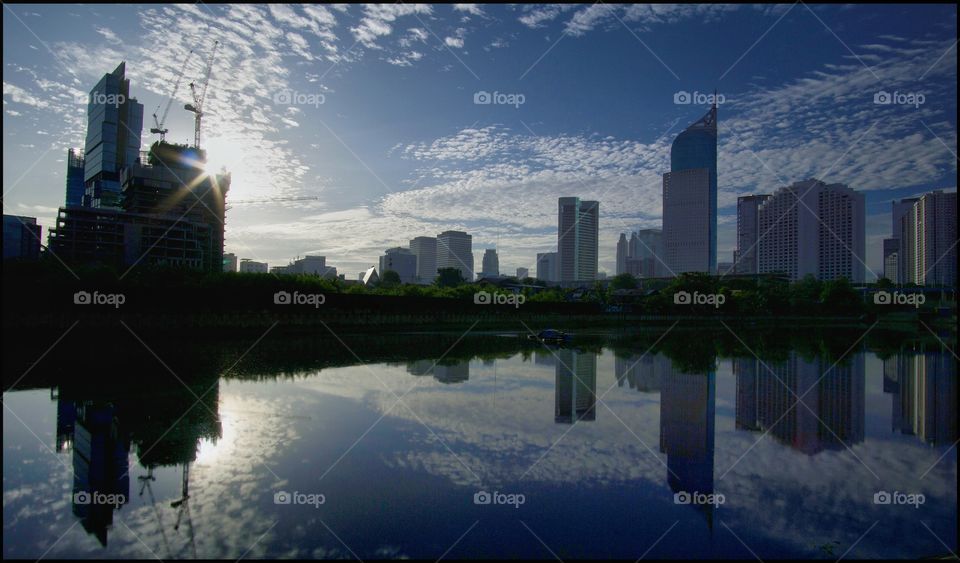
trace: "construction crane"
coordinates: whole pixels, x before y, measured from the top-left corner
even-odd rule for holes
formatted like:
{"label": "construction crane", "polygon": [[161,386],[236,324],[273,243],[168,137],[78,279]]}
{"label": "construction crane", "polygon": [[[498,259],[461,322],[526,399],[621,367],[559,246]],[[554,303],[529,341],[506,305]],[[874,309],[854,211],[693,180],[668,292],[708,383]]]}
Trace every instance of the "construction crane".
{"label": "construction crane", "polygon": [[165,134],[169,131],[164,126],[170,109],[179,89],[181,81],[186,69],[188,63],[194,51],[190,50],[176,78],[174,87],[163,112],[162,117],[158,119],[157,112],[161,109],[159,104],[153,115],[155,127],[150,129],[151,134],[159,134],[161,142],[165,141]]}
{"label": "construction crane", "polygon": [[195,125],[194,147],[200,150],[200,141],[201,123],[203,112],[205,97],[216,53],[219,46],[219,41],[215,41],[214,45],[207,63],[202,85],[198,86],[194,81],[189,84],[192,93],[194,104],[186,104],[183,108],[194,113]]}

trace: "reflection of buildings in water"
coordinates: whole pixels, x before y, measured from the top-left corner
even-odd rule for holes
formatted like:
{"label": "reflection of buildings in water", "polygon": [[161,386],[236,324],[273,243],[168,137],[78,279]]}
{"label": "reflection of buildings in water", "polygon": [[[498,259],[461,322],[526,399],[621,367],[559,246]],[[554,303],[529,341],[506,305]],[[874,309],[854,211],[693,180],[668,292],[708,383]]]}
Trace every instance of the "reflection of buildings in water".
{"label": "reflection of buildings in water", "polygon": [[633,354],[623,357],[615,356],[615,373],[618,386],[623,387],[625,383],[632,389],[642,392],[659,392],[662,379],[665,373],[670,371],[670,359],[663,355],[647,353],[641,356]]}
{"label": "reflection of buildings in water", "polygon": [[[734,360],[734,370],[737,376],[736,428],[745,430],[767,431],[779,441],[811,456],[824,450],[839,449],[864,441],[865,410],[864,357],[862,353],[853,354],[849,362],[836,364],[820,358],[808,361],[791,351],[786,362],[761,362],[753,358],[738,358]],[[802,397],[803,404],[797,404],[797,397]]]}
{"label": "reflection of buildings in water", "polygon": [[583,421],[594,421],[596,417],[596,379],[597,357],[596,353],[564,348],[556,350],[555,383],[555,422],[568,424]]}
{"label": "reflection of buildings in water", "polygon": [[[660,387],[661,393],[660,416],[660,451],[667,455],[667,480],[673,492],[699,493],[708,495],[713,493],[715,402],[715,376],[714,372],[702,373],[684,373],[673,368],[667,360]],[[712,530],[713,505],[700,505]]]}
{"label": "reflection of buildings in water", "polygon": [[[96,400],[87,399],[95,392],[74,392],[58,390],[56,443],[58,452],[72,451],[74,474],[72,509],[74,515],[80,518],[85,529],[106,546],[108,531],[112,524],[113,512],[127,502],[130,497],[128,456],[132,446],[137,451],[139,464],[148,469],[148,480],[153,480],[152,469],[162,466],[181,466],[183,471],[181,498],[170,505],[181,509],[173,529],[178,529],[184,510],[189,521],[188,486],[189,465],[196,459],[197,448],[201,439],[218,439],[223,433],[217,413],[219,398],[219,381],[212,386],[203,386],[197,393],[189,392],[183,387],[171,392],[158,393],[147,398],[110,389],[98,391]],[[122,495],[122,502],[116,505],[84,501],[105,499],[105,495]]]}
{"label": "reflection of buildings in water", "polygon": [[956,363],[949,352],[937,350],[911,354],[899,354],[894,358],[885,361],[885,372],[888,361],[896,366],[898,386],[892,392],[892,425],[894,430],[909,435],[914,435],[923,442],[933,446],[949,445],[957,439],[957,396]]}
{"label": "reflection of buildings in water", "polygon": [[435,364],[435,360],[417,360],[412,362],[407,363],[407,372],[412,375],[418,376],[431,375],[438,381],[445,384],[460,383],[469,379],[469,361],[462,361],[458,363],[446,365],[442,364]]}

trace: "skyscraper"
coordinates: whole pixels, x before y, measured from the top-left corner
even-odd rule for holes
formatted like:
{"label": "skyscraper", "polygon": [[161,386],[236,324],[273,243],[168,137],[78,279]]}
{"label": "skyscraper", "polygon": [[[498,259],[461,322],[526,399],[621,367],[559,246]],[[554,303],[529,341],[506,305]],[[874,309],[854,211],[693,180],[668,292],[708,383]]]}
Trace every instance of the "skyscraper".
{"label": "skyscraper", "polygon": [[904,215],[901,222],[900,257],[903,264],[904,277],[899,283],[915,283],[919,285],[931,285],[952,286],[956,285],[957,275],[957,192],[945,192],[938,190],[921,196]]}
{"label": "skyscraper", "polygon": [[499,276],[499,264],[498,255],[496,249],[486,249],[483,255],[481,277],[495,277]]}
{"label": "skyscraper", "polygon": [[410,240],[409,246],[411,252],[417,257],[417,267],[416,274],[418,283],[429,284],[433,282],[437,275],[437,238],[421,236]]}
{"label": "skyscraper", "polygon": [[516,270],[516,277],[520,280],[522,280],[528,277],[529,277],[529,269],[524,267],[518,267]]}
{"label": "skyscraper", "polygon": [[559,281],[592,281],[596,279],[598,267],[599,201],[582,201],[577,197],[561,197],[558,201],[558,267]]}
{"label": "skyscraper", "polygon": [[85,160],[82,149],[72,148],[68,150],[67,160],[66,189],[65,206],[79,206],[83,204],[85,190],[84,177]]}
{"label": "skyscraper", "polygon": [[903,283],[906,276],[906,264],[902,257],[900,242],[902,221],[907,212],[911,211],[914,204],[920,198],[906,198],[899,201],[893,200],[891,207],[892,214],[891,231],[891,237],[883,240],[883,251],[884,269],[883,276],[895,283]]}
{"label": "skyscraper", "polygon": [[556,354],[557,360],[555,370],[555,422],[571,424],[583,421],[594,421],[596,417],[596,379],[597,357],[596,353],[566,348],[557,350]]}
{"label": "skyscraper", "polygon": [[463,277],[468,281],[474,281],[474,262],[472,250],[472,236],[464,232],[456,231],[446,231],[437,235],[437,269],[452,268],[458,269]]}
{"label": "skyscraper", "polygon": [[400,247],[394,247],[386,250],[384,255],[379,258],[379,269],[381,277],[389,270],[395,272],[399,275],[401,283],[412,283],[416,280],[417,262],[417,257],[408,249]]}
{"label": "skyscraper", "polygon": [[757,247],[758,273],[784,273],[792,280],[799,280],[809,273],[821,280],[832,280],[844,277],[854,283],[863,283],[865,275],[865,196],[842,184],[826,184],[816,179],[808,179],[779,189],[760,206],[758,218],[760,237]]}
{"label": "skyscraper", "polygon": [[629,245],[625,233],[621,233],[617,243],[616,252],[616,275],[627,273],[627,260],[629,253]]}
{"label": "skyscraper", "polygon": [[536,272],[536,279],[543,281],[554,282],[559,281],[557,271],[557,252],[549,252],[547,253],[537,253]]}
{"label": "skyscraper", "polygon": [[675,274],[692,271],[713,273],[716,269],[717,232],[717,108],[715,103],[708,113],[677,136],[671,147],[671,171],[663,176],[663,229],[665,260],[667,267]]}
{"label": "skyscraper", "polygon": [[141,144],[140,140],[143,118],[143,105],[130,96],[130,82],[125,77],[125,63],[121,62],[112,73],[105,74],[90,92],[87,109],[88,121],[85,147],[84,178],[85,188],[84,205],[92,207],[120,208],[120,172],[125,167],[133,164],[138,160]]}
{"label": "skyscraper", "polygon": [[759,194],[738,197],[737,204],[737,247],[734,262],[734,271],[738,274],[754,274],[758,273],[757,258],[757,248],[760,237],[764,234],[759,231],[759,209],[761,204],[771,197],[767,194]]}

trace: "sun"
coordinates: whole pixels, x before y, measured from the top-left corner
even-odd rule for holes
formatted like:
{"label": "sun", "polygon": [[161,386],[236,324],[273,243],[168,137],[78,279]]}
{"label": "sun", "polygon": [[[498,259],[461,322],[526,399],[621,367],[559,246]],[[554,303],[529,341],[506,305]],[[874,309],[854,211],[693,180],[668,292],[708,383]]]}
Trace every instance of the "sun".
{"label": "sun", "polygon": [[223,169],[229,172],[233,172],[237,169],[241,162],[241,152],[239,149],[240,143],[234,140],[223,137],[212,137],[202,143],[202,147],[206,153],[207,161],[204,169],[211,174],[218,173]]}

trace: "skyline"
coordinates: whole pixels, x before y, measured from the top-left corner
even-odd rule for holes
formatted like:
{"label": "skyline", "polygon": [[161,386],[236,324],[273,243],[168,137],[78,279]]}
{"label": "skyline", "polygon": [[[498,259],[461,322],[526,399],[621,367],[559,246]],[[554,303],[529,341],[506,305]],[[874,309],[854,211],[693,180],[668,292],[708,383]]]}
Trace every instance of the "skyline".
{"label": "skyline", "polygon": [[[474,263],[480,263],[485,248],[497,247],[501,271],[535,267],[535,254],[556,251],[555,197],[568,196],[600,200],[599,270],[614,273],[617,234],[660,225],[660,177],[669,170],[669,146],[677,133],[700,116],[708,105],[673,103],[676,94],[718,91],[725,98],[719,109],[719,262],[730,262],[736,246],[736,196],[767,193],[808,177],[845,184],[867,196],[867,280],[883,270],[881,240],[890,236],[890,201],[956,186],[956,61],[953,23],[919,26],[920,21],[955,22],[954,6],[903,7],[773,6],[756,9],[723,6],[585,7],[416,6],[410,5],[293,8],[278,6],[75,7],[60,15],[42,6],[9,6],[4,25],[4,213],[36,216],[46,233],[64,196],[67,148],[82,145],[86,114],[73,98],[125,60],[132,93],[149,113],[169,95],[170,81],[190,47],[197,50],[187,73],[195,78],[215,38],[223,44],[211,78],[209,114],[204,116],[204,144],[214,164],[226,164],[234,176],[229,201],[317,195],[318,202],[237,205],[227,214],[226,253],[281,265],[296,256],[320,254],[348,275],[374,264],[385,249],[448,230],[462,230],[474,236]],[[175,108],[168,121],[171,141],[189,140],[193,115]],[[873,103],[878,92],[923,94],[925,102],[916,106]],[[321,95],[315,105],[282,105],[283,94]],[[123,21],[136,21],[139,32],[122,36]],[[165,50],[153,48],[163,30]],[[277,46],[269,39],[283,36],[287,44]],[[245,22],[256,21],[260,38]],[[473,103],[485,92],[490,103]]]}

